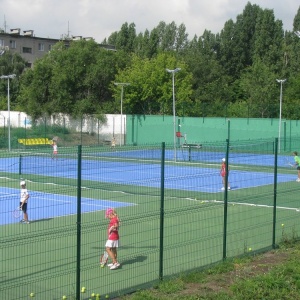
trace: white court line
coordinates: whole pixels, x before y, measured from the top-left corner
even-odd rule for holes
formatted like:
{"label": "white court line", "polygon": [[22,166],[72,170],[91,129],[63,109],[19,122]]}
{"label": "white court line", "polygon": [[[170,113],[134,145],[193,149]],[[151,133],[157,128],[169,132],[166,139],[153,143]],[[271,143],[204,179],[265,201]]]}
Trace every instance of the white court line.
{"label": "white court line", "polygon": [[[267,208],[271,208],[273,209],[274,207],[269,205],[257,204],[246,203],[236,202],[228,202],[228,204],[231,204],[244,206],[259,207]],[[220,204],[224,203],[224,201],[216,200],[201,200],[190,198],[185,198],[186,200],[198,202],[205,203],[220,203]],[[300,208],[295,208],[280,206],[276,206],[277,209],[290,210],[298,212],[300,212]]]}

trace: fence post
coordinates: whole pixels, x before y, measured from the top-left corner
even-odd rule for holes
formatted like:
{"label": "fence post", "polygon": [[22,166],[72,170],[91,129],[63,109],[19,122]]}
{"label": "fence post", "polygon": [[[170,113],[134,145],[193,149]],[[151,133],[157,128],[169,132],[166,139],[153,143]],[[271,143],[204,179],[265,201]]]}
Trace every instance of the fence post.
{"label": "fence post", "polygon": [[274,163],[274,182],[273,201],[273,224],[272,243],[272,248],[275,249],[276,247],[276,215],[277,197],[277,172],[278,160],[277,162],[278,156],[278,138],[275,138],[275,144]]}
{"label": "fence post", "polygon": [[77,249],[76,270],[76,300],[79,300],[81,296],[80,283],[80,275],[81,269],[80,265],[81,255],[81,169],[82,151],[82,147],[80,144],[78,147],[78,168],[77,172],[78,176],[77,185]]}
{"label": "fence post", "polygon": [[225,260],[227,256],[227,220],[228,196],[228,180],[229,172],[228,174],[229,168],[229,139],[227,139],[226,142],[226,172],[224,180],[225,178],[224,201],[224,215],[223,234],[223,260]]}
{"label": "fence post", "polygon": [[160,239],[159,258],[159,280],[163,280],[163,256],[164,248],[163,250],[164,234],[164,185],[165,157],[165,144],[163,141],[162,145],[162,149],[161,166],[161,193],[160,212]]}

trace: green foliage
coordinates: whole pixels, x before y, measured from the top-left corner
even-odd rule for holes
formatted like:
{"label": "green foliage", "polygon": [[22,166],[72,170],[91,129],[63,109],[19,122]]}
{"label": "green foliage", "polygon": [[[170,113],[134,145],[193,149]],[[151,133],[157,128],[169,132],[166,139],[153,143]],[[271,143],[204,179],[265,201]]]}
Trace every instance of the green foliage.
{"label": "green foliage", "polygon": [[65,113],[75,116],[80,116],[84,114],[103,113],[101,107],[101,103],[110,99],[111,95],[108,88],[109,84],[112,80],[116,71],[124,62],[124,58],[120,58],[120,54],[102,49],[93,40],[87,41],[84,40],[71,43],[70,48],[65,48],[63,42],[56,44],[53,50],[47,55],[36,62],[34,69],[24,73],[21,82],[21,92],[19,98],[20,104],[25,112],[31,115],[34,120],[44,114]]}
{"label": "green foliage", "polygon": [[[123,106],[126,114],[172,114],[172,104],[173,100],[172,95],[172,75],[166,71],[166,68],[173,69],[180,67],[181,71],[175,74],[176,82],[176,98],[177,114],[180,115],[182,114],[180,107],[189,103],[191,103],[191,96],[192,92],[191,87],[191,81],[192,77],[183,61],[178,61],[173,53],[162,53],[151,59],[143,59],[135,55],[132,58],[131,65],[127,68],[119,72],[116,77],[116,82],[127,82],[131,85],[125,88],[124,88],[126,97],[124,97]],[[120,98],[120,87],[113,85],[111,87],[118,102]]]}
{"label": "green foliage", "polygon": [[[294,19],[293,31],[284,33],[282,22],[275,19],[273,10],[264,8],[247,3],[242,13],[236,16],[236,20],[231,19],[226,21],[220,33],[215,34],[206,28],[201,36],[194,36],[190,41],[184,24],[177,25],[174,21],[168,24],[162,21],[153,29],[147,29],[142,33],[137,33],[134,23],[124,23],[119,31],[114,32],[102,43],[115,45],[117,51],[108,51],[100,48],[96,42],[83,40],[71,42],[70,47],[66,48],[63,41],[55,45],[54,49],[41,59],[35,62],[35,68],[24,71],[25,62],[9,52],[0,57],[0,74],[16,73],[18,77],[11,83],[11,109],[27,112],[35,120],[40,116],[58,113],[65,113],[75,116],[120,112],[120,90],[113,82],[130,82],[130,87],[126,87],[124,97],[124,113],[129,114],[173,114],[172,101],[172,88],[171,75],[165,72],[166,68],[173,69],[179,66],[182,70],[175,76],[176,112],[178,116],[202,117],[207,116],[278,118],[278,108],[279,88],[275,78],[287,78],[283,104],[282,116],[286,118],[299,119],[298,105],[300,90],[298,81],[300,69],[300,39],[293,32],[300,30],[300,7]],[[0,80],[0,110],[7,107],[6,93],[8,84]]]}
{"label": "green foliage", "polygon": [[271,68],[261,61],[257,60],[253,65],[245,70],[242,75],[240,81],[240,86],[242,90],[247,104],[249,108],[249,112],[250,116],[258,116],[262,118],[270,118],[279,116],[278,115],[279,100],[274,105],[274,99],[279,99],[276,94],[277,94],[279,90],[278,85],[276,81],[276,75],[272,72]]}

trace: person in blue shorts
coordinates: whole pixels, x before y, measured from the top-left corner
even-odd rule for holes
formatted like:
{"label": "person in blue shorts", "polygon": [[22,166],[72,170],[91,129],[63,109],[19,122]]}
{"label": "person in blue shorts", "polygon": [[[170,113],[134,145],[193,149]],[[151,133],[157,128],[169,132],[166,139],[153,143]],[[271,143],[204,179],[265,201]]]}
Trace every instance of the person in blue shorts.
{"label": "person in blue shorts", "polygon": [[26,182],[22,180],[20,183],[21,188],[20,195],[20,204],[19,202],[20,207],[23,212],[23,218],[21,221],[21,223],[29,224],[27,209],[27,205],[29,197],[29,195],[28,191],[26,187]]}

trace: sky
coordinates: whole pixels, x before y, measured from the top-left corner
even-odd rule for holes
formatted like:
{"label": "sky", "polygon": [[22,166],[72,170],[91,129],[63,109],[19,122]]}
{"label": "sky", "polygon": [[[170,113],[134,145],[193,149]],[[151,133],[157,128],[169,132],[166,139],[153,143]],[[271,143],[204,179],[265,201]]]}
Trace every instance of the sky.
{"label": "sky", "polygon": [[9,33],[10,29],[21,28],[21,35],[26,30],[34,30],[35,37],[41,37],[58,39],[65,35],[73,36],[92,37],[99,43],[116,31],[119,31],[125,22],[129,24],[134,23],[137,34],[146,30],[150,31],[162,21],[168,24],[174,21],[177,26],[184,24],[190,40],[196,35],[201,36],[206,28],[213,33],[218,33],[223,29],[225,22],[231,19],[236,22],[236,16],[242,13],[247,3],[255,4],[264,9],[272,9],[276,19],[282,20],[284,30],[292,31],[294,18],[300,6],[299,0],[258,0],[254,1],[242,0],[121,0],[0,0],[0,28],[4,29]]}

